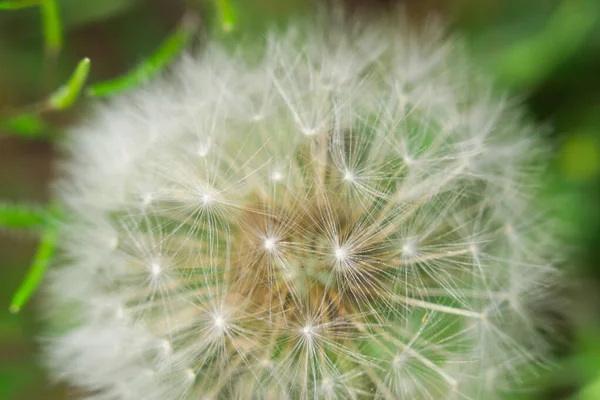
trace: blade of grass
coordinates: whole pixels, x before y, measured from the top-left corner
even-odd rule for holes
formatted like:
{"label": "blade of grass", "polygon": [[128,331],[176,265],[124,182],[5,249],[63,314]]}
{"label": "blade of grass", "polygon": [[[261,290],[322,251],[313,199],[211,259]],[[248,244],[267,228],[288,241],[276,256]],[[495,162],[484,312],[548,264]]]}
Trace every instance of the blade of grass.
{"label": "blade of grass", "polygon": [[42,227],[47,219],[47,212],[41,208],[31,207],[19,204],[0,204],[0,227],[12,229],[25,229],[38,228]]}
{"label": "blade of grass", "polygon": [[160,46],[157,51],[131,71],[124,75],[111,80],[97,83],[93,85],[88,89],[87,94],[93,97],[105,97],[126,91],[142,84],[157,74],[169,64],[191,40],[198,25],[198,21],[195,15],[186,15],[175,30]]}
{"label": "blade of grass", "polygon": [[221,27],[224,32],[229,32],[233,30],[236,24],[236,14],[234,10],[233,6],[229,0],[215,0],[217,9],[220,15]]}
{"label": "blade of grass", "polygon": [[45,100],[19,108],[0,112],[0,123],[0,129],[5,129],[9,132],[23,138],[36,139],[42,138],[48,135],[49,127],[42,119],[39,114],[48,111],[59,111],[67,109],[73,104],[80,94],[89,74],[90,66],[90,61],[87,57],[79,62],[71,76],[67,82],[53,93]]}
{"label": "blade of grass", "polygon": [[58,233],[57,228],[54,224],[48,224],[42,234],[39,245],[30,268],[24,280],[13,297],[9,309],[11,313],[18,313],[30,298],[39,285],[44,274],[53,257],[55,251]]}
{"label": "blade of grass", "polygon": [[56,57],[60,51],[62,46],[62,30],[61,21],[59,15],[58,6],[56,0],[45,0],[40,4],[43,24],[43,31],[46,51],[49,56]]}
{"label": "blade of grass", "polygon": [[49,126],[36,114],[20,114],[8,118],[4,121],[0,121],[0,130],[6,131],[25,139],[39,139],[45,137]]}
{"label": "blade of grass", "polygon": [[54,110],[63,110],[71,106],[77,98],[87,79],[90,68],[90,59],[85,58],[79,62],[75,70],[71,76],[68,82],[52,94],[50,96],[47,101],[49,107]]}
{"label": "blade of grass", "polygon": [[39,6],[43,0],[15,0],[11,1],[0,1],[0,10],[17,10],[31,7],[35,6]]}

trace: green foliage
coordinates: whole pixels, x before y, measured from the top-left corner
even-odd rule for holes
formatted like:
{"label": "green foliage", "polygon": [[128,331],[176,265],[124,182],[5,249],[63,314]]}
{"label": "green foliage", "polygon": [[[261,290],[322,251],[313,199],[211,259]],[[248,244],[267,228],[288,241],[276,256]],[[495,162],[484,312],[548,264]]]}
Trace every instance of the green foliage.
{"label": "green foliage", "polygon": [[588,0],[564,0],[559,8],[555,11],[542,30],[528,37],[523,38],[507,46],[493,62],[495,75],[508,84],[513,86],[524,87],[537,84],[549,75],[557,66],[581,47],[585,40],[590,34],[599,15],[599,7]]}
{"label": "green foliage", "polygon": [[10,306],[11,313],[18,313],[34,292],[39,285],[43,276],[52,260],[55,251],[58,233],[56,227],[52,224],[47,224],[42,234],[39,245],[30,268],[23,282],[13,297]]}
{"label": "green foliage", "polygon": [[[19,205],[9,206],[0,206],[0,226],[8,228],[27,228],[45,226],[37,251],[27,276],[11,300],[10,312],[17,313],[34,293],[50,263],[55,250],[57,235],[56,229],[41,212]],[[197,16],[187,14],[177,28],[163,43],[156,52],[131,72],[111,81],[98,83],[89,88],[88,94],[95,97],[109,96],[138,86],[154,76],[167,66],[191,40],[198,26]],[[84,58],[78,64],[67,83],[54,92],[44,102],[31,106],[32,110],[16,114],[1,123],[11,131],[22,137],[42,137],[45,126],[38,113],[49,110],[62,111],[72,106],[84,86],[90,71],[90,59]],[[52,0],[46,0],[42,5],[45,39],[48,51],[51,55],[59,52],[62,43],[61,28],[56,2]],[[228,16],[230,23],[232,17]]]}
{"label": "green foliage", "polygon": [[41,6],[42,20],[45,43],[46,53],[51,56],[56,56],[61,50],[63,38],[62,37],[62,26],[57,5],[56,0],[45,0],[40,4]]}
{"label": "green foliage", "polygon": [[21,138],[28,139],[41,139],[46,137],[45,134],[49,128],[47,124],[36,114],[19,114],[14,116],[10,117],[3,121],[0,121],[0,128],[12,133],[13,133]]}
{"label": "green foliage", "polygon": [[47,138],[50,127],[40,118],[39,113],[47,111],[61,111],[71,107],[79,95],[87,79],[90,68],[90,60],[86,58],[79,62],[69,81],[53,93],[49,95],[47,99],[39,103],[26,107],[22,110],[13,111],[9,117],[4,121],[0,120],[0,127],[4,127],[10,132],[22,138],[33,139]]}
{"label": "green foliage", "polygon": [[85,58],[79,62],[69,81],[50,96],[47,101],[49,107],[54,110],[64,110],[70,107],[77,98],[83,87],[87,79],[90,68],[90,59]]}
{"label": "green foliage", "polygon": [[88,89],[87,94],[93,97],[105,97],[114,95],[131,89],[139,86],[150,79],[155,76],[169,64],[191,40],[198,25],[198,21],[195,15],[190,14],[185,16],[182,21],[176,29],[161,45],[155,53],[142,62],[134,69],[126,74],[112,80],[107,81],[94,84]]}
{"label": "green foliage", "polygon": [[233,30],[236,24],[236,13],[233,6],[231,2],[227,0],[215,0],[219,13],[222,30],[225,32],[229,32]]}
{"label": "green foliage", "polygon": [[43,0],[10,0],[8,1],[0,1],[0,10],[17,10],[34,6],[38,6]]}
{"label": "green foliage", "polygon": [[0,204],[0,228],[21,229],[38,229],[46,223],[47,219],[47,214],[46,210],[39,208],[26,206],[19,204]]}

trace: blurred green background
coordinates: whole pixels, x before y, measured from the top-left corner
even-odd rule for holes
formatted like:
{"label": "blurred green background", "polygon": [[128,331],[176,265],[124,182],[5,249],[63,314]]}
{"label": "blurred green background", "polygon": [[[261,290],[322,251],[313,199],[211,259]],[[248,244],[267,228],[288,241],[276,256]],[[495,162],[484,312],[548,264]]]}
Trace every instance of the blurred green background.
{"label": "blurred green background", "polygon": [[[567,343],[558,350],[560,369],[540,379],[542,390],[531,398],[600,400],[600,130],[600,0],[408,0],[403,2],[416,23],[428,23],[425,17],[434,12],[440,14],[449,22],[451,28],[465,39],[479,64],[496,77],[501,88],[512,93],[524,103],[537,122],[550,127],[548,139],[553,145],[556,180],[550,190],[560,197],[560,211],[573,227],[573,259],[566,266],[575,278],[576,324]],[[49,48],[45,40],[41,8],[37,6],[5,11],[0,0],[0,201],[44,205],[49,199],[49,183],[52,178],[52,160],[56,156],[53,144],[71,124],[85,116],[86,109],[93,101],[84,96],[69,110],[42,113],[40,120],[10,120],[11,113],[38,102],[67,80],[79,60],[87,56],[93,61],[89,82],[94,83],[122,75],[150,57],[175,28],[187,10],[194,10],[201,19],[197,42],[210,35],[226,36],[219,28],[218,0],[78,0],[57,0],[58,12],[64,37],[61,52]],[[35,298],[17,316],[8,312],[11,297],[24,278],[36,248],[39,235],[30,230],[7,231],[0,228],[0,400],[74,399],[75,393],[63,386],[49,384],[36,361],[36,338],[40,331]],[[268,23],[312,6],[308,0],[230,0],[236,16],[232,37],[250,30],[260,31]],[[346,0],[346,6],[359,12],[402,2],[368,0]]]}

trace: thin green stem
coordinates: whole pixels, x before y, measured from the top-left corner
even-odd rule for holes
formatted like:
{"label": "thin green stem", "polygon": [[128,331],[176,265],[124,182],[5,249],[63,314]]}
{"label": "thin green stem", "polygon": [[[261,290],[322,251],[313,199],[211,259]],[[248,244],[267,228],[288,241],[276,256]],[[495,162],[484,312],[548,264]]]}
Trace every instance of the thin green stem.
{"label": "thin green stem", "polygon": [[69,108],[75,101],[78,97],[87,79],[90,68],[90,60],[84,57],[79,63],[67,83],[54,92],[45,100],[14,109],[2,110],[0,117],[5,120],[0,120],[0,126],[21,137],[28,138],[41,138],[48,135],[48,127],[38,114],[48,111],[60,111]]}
{"label": "thin green stem", "polygon": [[85,58],[79,62],[75,70],[71,76],[68,82],[52,94],[50,96],[47,101],[47,104],[50,109],[57,110],[63,110],[68,108],[72,105],[79,95],[87,79],[90,68],[90,59]]}
{"label": "thin green stem", "polygon": [[13,297],[9,309],[11,313],[18,313],[30,298],[40,283],[53,257],[56,246],[58,233],[57,228],[54,224],[48,224],[42,234],[39,245],[30,268],[24,280]]}
{"label": "thin green stem", "polygon": [[43,31],[46,53],[53,58],[57,56],[61,49],[62,45],[62,26],[59,14],[58,6],[56,0],[45,0],[40,4],[43,24]]}
{"label": "thin green stem", "polygon": [[39,6],[43,0],[14,0],[10,1],[0,1],[0,10],[16,10],[33,7],[35,6]]}
{"label": "thin green stem", "polygon": [[93,97],[104,97],[120,93],[136,87],[144,83],[156,75],[168,65],[191,40],[198,25],[198,21],[195,15],[186,15],[176,29],[161,45],[155,53],[127,74],[108,81],[97,83],[90,87],[87,94]]}
{"label": "thin green stem", "polygon": [[219,14],[221,25],[221,29],[225,32],[231,32],[234,28],[236,24],[236,14],[232,5],[229,0],[214,0]]}
{"label": "thin green stem", "polygon": [[27,206],[19,204],[0,204],[0,227],[12,229],[24,229],[39,228],[43,226],[47,219],[47,212],[40,208]]}

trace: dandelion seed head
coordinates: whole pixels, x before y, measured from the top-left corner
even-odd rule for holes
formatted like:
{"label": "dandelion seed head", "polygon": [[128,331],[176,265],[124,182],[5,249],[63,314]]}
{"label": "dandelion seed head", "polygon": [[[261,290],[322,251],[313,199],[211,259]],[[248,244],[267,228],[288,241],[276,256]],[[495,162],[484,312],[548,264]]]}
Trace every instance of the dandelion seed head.
{"label": "dandelion seed head", "polygon": [[117,308],[115,312],[115,315],[117,319],[124,319],[126,315],[125,313],[125,309],[121,306],[117,307]]}
{"label": "dandelion seed head", "polygon": [[161,264],[157,261],[152,261],[150,265],[150,271],[153,278],[157,278],[161,275],[162,269]]}
{"label": "dandelion seed head", "polygon": [[283,180],[284,177],[282,172],[277,170],[275,171],[273,171],[271,175],[271,179],[274,181],[278,181],[276,182]]}
{"label": "dandelion seed head", "polygon": [[162,340],[160,344],[160,346],[163,352],[167,355],[171,354],[172,350],[172,347],[170,342],[166,340]]}
{"label": "dandelion seed head", "polygon": [[332,389],[333,387],[333,383],[331,379],[327,377],[326,377],[322,380],[321,384],[321,388],[326,391],[328,391]]}
{"label": "dandelion seed head", "polygon": [[541,366],[551,353],[541,330],[548,332],[547,314],[565,309],[555,289],[564,247],[556,234],[561,225],[537,201],[548,157],[535,127],[511,104],[498,96],[454,39],[433,24],[421,30],[392,15],[367,23],[354,16],[343,22],[332,15],[331,21],[293,22],[289,31],[269,33],[260,60],[247,56],[243,47],[232,53],[216,43],[208,43],[200,55],[183,57],[171,76],[109,103],[69,137],[70,154],[57,193],[70,217],[61,221],[61,263],[48,278],[48,318],[53,321],[69,314],[69,324],[53,332],[43,346],[48,366],[55,376],[103,399],[189,400],[202,398],[277,399],[431,399],[500,397],[521,384],[521,370]]}
{"label": "dandelion seed head", "polygon": [[206,157],[209,153],[210,149],[210,145],[207,141],[207,143],[202,143],[198,148],[197,152],[198,156],[202,157]]}
{"label": "dandelion seed head", "polygon": [[344,180],[350,183],[354,182],[356,178],[355,177],[355,176],[351,171],[347,170],[344,174]]}
{"label": "dandelion seed head", "polygon": [[211,204],[214,200],[214,198],[212,194],[208,192],[206,192],[201,194],[201,198],[202,202],[205,206]]}
{"label": "dandelion seed head", "polygon": [[276,247],[276,240],[273,238],[266,238],[264,241],[264,246],[265,250],[269,251],[273,251]]}
{"label": "dandelion seed head", "polygon": [[119,241],[117,236],[112,236],[114,237],[109,238],[107,242],[109,248],[114,250],[115,249],[118,247]]}
{"label": "dandelion seed head", "polygon": [[307,339],[311,340],[313,337],[315,333],[314,327],[311,325],[309,324],[301,328],[302,335],[303,334]]}
{"label": "dandelion seed head", "polygon": [[218,314],[213,317],[213,324],[215,328],[219,330],[223,330],[226,326],[226,324],[225,319],[220,315]]}
{"label": "dandelion seed head", "polygon": [[271,367],[272,363],[271,360],[267,359],[263,359],[260,361],[260,365],[265,368],[267,368]]}
{"label": "dandelion seed head", "polygon": [[339,247],[335,249],[335,258],[340,262],[347,260],[348,256],[348,252],[345,248],[341,247]]}
{"label": "dandelion seed head", "polygon": [[309,136],[314,136],[318,134],[318,129],[314,127],[302,127],[301,130],[304,135]]}
{"label": "dandelion seed head", "polygon": [[416,253],[416,249],[415,245],[411,242],[408,242],[403,245],[402,246],[402,253],[407,256],[410,256],[415,254]]}
{"label": "dandelion seed head", "polygon": [[154,195],[151,193],[144,193],[142,196],[142,204],[145,206],[147,206],[151,204],[154,198]]}
{"label": "dandelion seed head", "polygon": [[196,377],[196,373],[191,369],[186,369],[185,371],[187,379],[190,380],[194,380]]}
{"label": "dandelion seed head", "polygon": [[402,355],[399,355],[395,356],[392,362],[392,366],[397,369],[401,368],[405,362],[406,360],[406,356]]}

